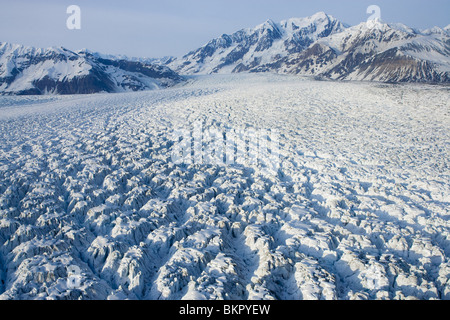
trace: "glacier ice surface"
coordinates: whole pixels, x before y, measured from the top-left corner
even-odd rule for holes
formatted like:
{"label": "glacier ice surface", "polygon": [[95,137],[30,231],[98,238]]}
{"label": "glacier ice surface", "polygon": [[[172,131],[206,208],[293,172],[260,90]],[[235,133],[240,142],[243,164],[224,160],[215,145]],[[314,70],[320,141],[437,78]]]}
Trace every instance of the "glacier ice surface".
{"label": "glacier ice surface", "polygon": [[[0,97],[0,299],[385,299],[450,299],[449,166],[450,116],[448,87],[419,85],[385,85],[370,83],[318,82],[295,76],[243,75],[194,76],[189,84],[183,87],[148,92],[55,97]],[[280,167],[278,171],[266,170],[264,163],[224,165],[171,163],[173,143],[171,136],[175,127],[191,130],[199,120],[205,129],[212,128],[224,132],[239,128],[276,129],[280,134]],[[69,286],[70,270],[80,270],[78,287]]]}

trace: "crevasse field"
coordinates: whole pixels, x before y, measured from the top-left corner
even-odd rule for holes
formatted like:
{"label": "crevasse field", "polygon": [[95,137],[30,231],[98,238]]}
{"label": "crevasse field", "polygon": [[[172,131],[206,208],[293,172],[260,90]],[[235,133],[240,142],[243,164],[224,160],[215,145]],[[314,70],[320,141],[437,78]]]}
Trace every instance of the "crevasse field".
{"label": "crevasse field", "polygon": [[[189,84],[176,88],[149,92],[79,96],[0,97],[0,299],[392,299],[450,299],[450,87],[419,85],[391,85],[367,83],[321,82],[298,77],[267,75],[204,76],[192,78]],[[212,128],[225,133],[243,128],[276,130],[279,134],[280,168],[272,170],[262,162],[226,165],[174,163],[172,156],[176,142],[172,137],[176,128],[192,129],[200,121],[205,131]]]}

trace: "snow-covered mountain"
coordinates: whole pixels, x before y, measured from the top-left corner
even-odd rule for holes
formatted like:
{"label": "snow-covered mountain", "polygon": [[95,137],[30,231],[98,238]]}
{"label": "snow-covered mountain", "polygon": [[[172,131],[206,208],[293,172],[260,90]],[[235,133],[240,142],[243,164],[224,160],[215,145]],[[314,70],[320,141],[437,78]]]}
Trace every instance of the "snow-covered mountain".
{"label": "snow-covered mountain", "polygon": [[250,71],[262,65],[285,58],[291,54],[303,51],[319,39],[345,30],[345,25],[334,18],[321,12],[307,18],[295,18],[277,23],[270,20],[254,28],[240,30],[230,35],[225,34],[218,38],[212,40],[202,47],[189,53],[182,58],[169,63],[170,67],[182,73],[224,73]]}
{"label": "snow-covered mountain", "polygon": [[278,63],[278,71],[289,73],[315,75],[326,78],[342,80],[361,80],[391,82],[450,82],[450,38],[446,32],[441,33],[437,32],[422,33],[401,24],[388,24],[377,21],[376,25],[369,25],[365,23],[349,28],[341,33],[319,40],[307,50],[290,56]]}
{"label": "snow-covered mountain", "polygon": [[378,21],[371,23],[364,22],[356,26],[350,27],[325,13],[321,12],[307,18],[297,18],[275,23],[269,20],[253,29],[243,29],[231,35],[223,35],[179,59],[169,62],[168,66],[183,74],[195,74],[251,72],[272,72],[315,76],[322,78],[342,80],[362,80],[392,82],[450,82],[450,35],[448,26],[443,29],[437,27],[422,31],[416,30],[401,24],[389,24]]}
{"label": "snow-covered mountain", "polygon": [[270,20],[253,28],[244,29],[212,40],[202,47],[189,53],[182,58],[166,57],[158,59],[138,58],[100,54],[85,50],[74,52],[61,47],[44,49],[4,43],[0,43],[0,94],[80,94],[106,92],[138,91],[171,86],[183,80],[179,74],[200,74],[254,72],[269,72],[312,76],[323,79],[380,81],[385,82],[417,82],[450,83],[450,25],[444,28],[436,27],[422,31],[400,24],[389,24],[378,21],[371,23],[366,22],[351,27],[320,11],[311,17],[290,19],[276,23]]}
{"label": "snow-covered mountain", "polygon": [[171,63],[175,58],[174,56],[170,56],[158,57],[154,58],[129,56],[120,54],[119,55],[99,53],[99,52],[92,51],[86,48],[85,48],[75,52],[78,53],[85,54],[89,54],[97,58],[111,60],[123,60],[144,63],[142,64],[161,65],[165,65]]}
{"label": "snow-covered mountain", "polygon": [[171,86],[183,80],[180,76],[167,67],[141,62],[103,56],[86,51],[73,52],[63,48],[52,48],[42,49],[6,43],[0,43],[0,94],[84,94],[102,92],[112,92],[137,91]]}

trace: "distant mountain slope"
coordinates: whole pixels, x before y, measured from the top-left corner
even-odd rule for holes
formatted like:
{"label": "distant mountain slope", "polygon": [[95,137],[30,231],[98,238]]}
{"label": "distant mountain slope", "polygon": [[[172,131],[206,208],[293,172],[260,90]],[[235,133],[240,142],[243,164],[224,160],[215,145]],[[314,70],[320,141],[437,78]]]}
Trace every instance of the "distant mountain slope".
{"label": "distant mountain slope", "polygon": [[335,18],[321,12],[311,17],[298,19],[290,19],[277,24],[271,20],[251,29],[243,29],[231,35],[225,34],[218,38],[212,40],[202,47],[185,55],[182,59],[177,59],[167,65],[181,73],[224,73],[249,71],[261,65],[273,62],[294,53],[302,51],[321,38],[343,31],[346,27]]}
{"label": "distant mountain slope", "polygon": [[[447,34],[423,34],[401,25],[378,23],[377,27],[370,27],[365,23],[349,28],[343,32],[318,41],[305,52],[291,56],[283,60],[280,66],[280,72],[299,74],[315,74],[321,77],[342,80],[361,80],[391,82],[450,82],[450,48]],[[306,61],[312,61],[309,65]],[[326,53],[326,57],[322,58]]]}
{"label": "distant mountain slope", "polygon": [[84,50],[73,52],[63,48],[40,49],[0,42],[0,94],[82,94],[104,92],[138,91],[172,86],[184,80],[180,75],[252,72],[267,72],[313,76],[321,79],[399,82],[450,83],[450,25],[444,28],[436,27],[421,31],[401,24],[389,24],[378,21],[369,24],[364,23],[351,27],[320,11],[311,17],[290,19],[277,23],[270,20],[254,28],[242,29],[230,35],[225,34],[180,58],[166,57],[158,59],[136,58],[100,54]]}
{"label": "distant mountain slope", "polygon": [[171,86],[183,80],[179,75],[167,67],[150,64],[137,61],[130,61],[118,59],[106,59],[87,51],[73,52],[63,48],[52,48],[44,49],[28,47],[6,43],[0,43],[0,93],[7,94],[85,94],[103,92],[116,92],[145,90]]}
{"label": "distant mountain slope", "polygon": [[224,35],[209,42],[204,46],[178,59],[168,62],[168,66],[183,74],[197,74],[252,72],[272,72],[315,76],[323,79],[380,81],[385,82],[426,82],[435,83],[450,82],[450,30],[448,26],[444,29],[436,27],[422,32],[401,24],[388,24],[377,21],[371,24],[363,23],[353,27],[349,27],[327,14],[320,12],[310,17],[290,19],[277,24],[270,20],[252,29],[243,29],[231,35]]}

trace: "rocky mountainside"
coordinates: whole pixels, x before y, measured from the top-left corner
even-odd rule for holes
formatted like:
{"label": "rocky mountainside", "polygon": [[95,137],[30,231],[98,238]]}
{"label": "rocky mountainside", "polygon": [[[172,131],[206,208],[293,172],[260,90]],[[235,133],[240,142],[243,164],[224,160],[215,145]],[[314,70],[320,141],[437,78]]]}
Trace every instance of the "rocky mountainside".
{"label": "rocky mountainside", "polygon": [[390,82],[450,82],[450,39],[447,33],[422,33],[402,25],[387,24],[379,22],[375,26],[371,26],[366,23],[350,28],[341,33],[320,40],[303,52],[292,55],[280,61],[274,66],[281,72],[299,74],[316,75],[320,77],[341,80],[360,80]]}
{"label": "rocky mountainside", "polygon": [[103,92],[139,91],[172,86],[184,80],[181,75],[248,72],[266,72],[312,76],[321,79],[396,82],[450,83],[450,25],[444,28],[436,27],[421,31],[413,29],[401,24],[389,24],[379,21],[367,22],[351,27],[320,11],[311,17],[290,19],[277,23],[270,20],[254,28],[242,29],[230,35],[225,34],[180,58],[168,57],[157,59],[135,58],[99,54],[85,50],[74,52],[61,47],[44,49],[28,47],[0,42],[0,94],[85,94]]}
{"label": "rocky mountainside", "polygon": [[224,35],[209,42],[204,46],[174,61],[169,61],[168,66],[183,74],[196,74],[254,72],[271,72],[315,76],[322,79],[379,81],[386,82],[429,82],[434,83],[450,82],[450,30],[448,26],[444,29],[437,27],[422,31],[416,30],[401,24],[388,24],[380,21],[366,22],[350,27],[322,12],[307,18],[290,19],[276,24],[270,20],[253,29],[243,29],[231,35]]}
{"label": "rocky mountainside", "polygon": [[88,51],[73,52],[63,48],[51,48],[45,49],[28,47],[6,43],[0,43],[0,93],[7,94],[85,94],[103,92],[113,92],[138,91],[171,86],[182,81],[182,77],[167,67],[138,61],[130,61],[122,59],[106,58]]}
{"label": "rocky mountainside", "polygon": [[196,73],[224,73],[250,71],[262,65],[268,64],[286,57],[292,54],[303,51],[319,39],[345,30],[345,26],[336,19],[321,12],[311,17],[298,19],[290,19],[277,24],[271,20],[251,29],[242,29],[231,35],[224,35],[209,42],[204,46],[187,54],[183,58],[172,61],[168,65],[181,73],[189,74]]}

